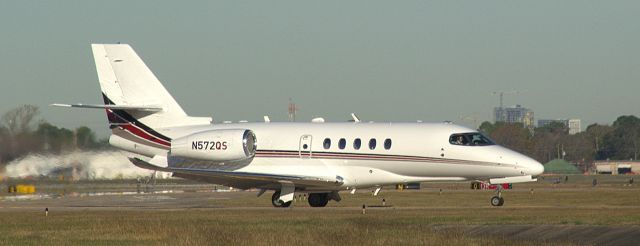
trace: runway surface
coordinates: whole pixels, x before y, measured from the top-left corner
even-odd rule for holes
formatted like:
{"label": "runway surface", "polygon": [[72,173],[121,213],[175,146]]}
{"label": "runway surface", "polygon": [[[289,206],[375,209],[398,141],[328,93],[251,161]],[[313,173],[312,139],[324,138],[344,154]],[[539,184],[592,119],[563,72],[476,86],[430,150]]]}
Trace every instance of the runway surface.
{"label": "runway surface", "polygon": [[[24,195],[0,193],[0,213],[4,216],[25,213],[35,216],[48,208],[50,215],[63,214],[141,211],[156,217],[165,213],[183,213],[232,215],[245,220],[242,216],[290,216],[297,219],[317,216],[328,218],[335,216],[337,221],[360,215],[363,203],[367,208],[367,216],[379,216],[393,218],[402,223],[409,220],[412,225],[424,225],[435,231],[457,231],[468,237],[496,237],[517,242],[610,245],[636,245],[640,240],[640,187],[631,186],[615,183],[594,188],[580,183],[563,185],[539,183],[506,191],[504,195],[506,200],[505,207],[490,207],[487,199],[494,194],[490,191],[473,191],[466,188],[466,184],[442,184],[430,185],[420,191],[397,191],[385,188],[377,198],[368,191],[361,191],[353,195],[342,193],[343,199],[340,203],[332,202],[325,208],[311,208],[300,195],[291,208],[273,208],[270,203],[271,192],[256,199],[256,191],[228,191],[209,185],[197,184],[159,185],[149,189],[133,184],[104,185],[100,184],[66,186],[54,185],[43,186],[39,193]],[[382,206],[383,197],[386,204]]]}

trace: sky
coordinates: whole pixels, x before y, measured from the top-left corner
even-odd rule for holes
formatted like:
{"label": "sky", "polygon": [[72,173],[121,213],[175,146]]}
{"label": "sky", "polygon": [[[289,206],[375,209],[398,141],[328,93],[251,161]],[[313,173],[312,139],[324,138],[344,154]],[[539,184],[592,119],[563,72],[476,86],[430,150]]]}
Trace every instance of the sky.
{"label": "sky", "polygon": [[640,115],[640,1],[332,1],[1,1],[0,7],[0,114],[22,104],[33,104],[40,107],[42,119],[68,129],[86,125],[97,131],[99,136],[107,136],[108,128],[103,111],[54,108],[47,106],[52,103],[102,103],[90,43],[128,43],[132,46],[188,114],[195,116],[213,116],[215,121],[238,120],[261,121],[263,115],[269,115],[273,121],[287,121],[287,104],[290,98],[300,107],[297,117],[300,122],[323,116],[328,121],[347,121],[351,112],[368,121],[451,121],[470,126],[492,118],[490,114],[499,101],[495,91],[520,91],[504,97],[505,106],[519,104],[534,111],[536,119],[580,118],[584,128],[591,123],[609,124],[621,115]]}

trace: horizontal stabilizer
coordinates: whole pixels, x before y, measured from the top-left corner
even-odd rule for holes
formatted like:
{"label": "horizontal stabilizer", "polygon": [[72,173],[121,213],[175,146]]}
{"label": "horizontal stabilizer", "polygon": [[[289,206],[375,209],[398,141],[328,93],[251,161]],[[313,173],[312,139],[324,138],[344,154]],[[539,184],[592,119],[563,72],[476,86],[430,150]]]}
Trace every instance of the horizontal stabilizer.
{"label": "horizontal stabilizer", "polygon": [[62,107],[70,107],[81,108],[104,109],[109,109],[128,110],[141,111],[154,112],[158,112],[163,110],[163,108],[159,106],[151,105],[140,106],[130,105],[111,105],[89,104],[59,104],[55,103],[57,104],[52,104],[49,106]]}

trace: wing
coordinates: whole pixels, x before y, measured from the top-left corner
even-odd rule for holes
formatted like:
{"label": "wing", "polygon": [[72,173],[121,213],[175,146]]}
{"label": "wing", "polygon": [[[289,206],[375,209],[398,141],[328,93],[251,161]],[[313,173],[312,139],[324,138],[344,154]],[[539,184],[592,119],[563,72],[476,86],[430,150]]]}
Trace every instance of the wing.
{"label": "wing", "polygon": [[264,173],[229,171],[225,171],[209,169],[167,167],[166,157],[160,156],[155,156],[148,162],[135,157],[128,159],[136,166],[146,169],[167,172],[173,172],[175,176],[182,177],[187,176],[191,177],[195,176],[199,176],[201,180],[214,183],[223,184],[235,184],[231,186],[241,188],[266,187],[270,186],[279,187],[284,182],[291,183],[298,187],[333,187],[343,185],[342,179],[338,177],[333,178],[314,176],[306,176],[284,175]]}

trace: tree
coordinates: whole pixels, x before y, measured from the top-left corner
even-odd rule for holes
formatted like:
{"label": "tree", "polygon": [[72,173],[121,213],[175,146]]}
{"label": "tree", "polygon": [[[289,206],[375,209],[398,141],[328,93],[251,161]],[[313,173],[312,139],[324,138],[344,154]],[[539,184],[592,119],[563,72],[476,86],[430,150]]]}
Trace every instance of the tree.
{"label": "tree", "polygon": [[7,112],[2,116],[1,120],[8,130],[11,135],[15,135],[28,132],[35,118],[39,113],[39,108],[34,105],[22,105],[18,107]]}
{"label": "tree", "polygon": [[613,127],[638,127],[640,124],[640,119],[635,116],[631,115],[627,115],[625,116],[619,116],[613,124]]}
{"label": "tree", "polygon": [[5,113],[0,119],[0,120],[4,126],[5,132],[3,139],[3,146],[5,154],[1,159],[5,161],[9,161],[17,157],[30,152],[35,144],[37,146],[37,141],[30,136],[30,126],[39,112],[37,106],[31,105],[22,105]]}
{"label": "tree", "polygon": [[66,150],[70,150],[74,148],[74,133],[67,129],[63,128],[59,128],[46,122],[42,122],[38,127],[38,128],[34,134],[41,142],[41,150],[54,153],[59,153]]}
{"label": "tree", "polygon": [[568,138],[568,127],[564,123],[555,121],[545,125],[534,129],[534,135],[532,139],[533,147],[532,153],[535,159],[544,163],[554,159],[559,159],[565,157],[566,150],[564,145],[568,144],[566,138]]}
{"label": "tree", "polygon": [[[0,147],[0,165],[5,159],[5,158],[9,153],[9,148],[5,147],[4,146],[8,146],[11,144],[10,142],[8,130],[5,126],[0,126],[0,146],[4,147]],[[2,171],[0,167],[0,172]]]}
{"label": "tree", "polygon": [[83,127],[76,128],[75,132],[76,134],[76,146],[81,149],[88,149],[96,147],[97,145],[94,132],[89,128],[85,126],[81,126]]}
{"label": "tree", "polygon": [[606,125],[592,124],[587,127],[584,133],[589,142],[591,142],[594,150],[594,160],[603,160],[609,158],[611,154],[608,148],[604,145],[603,140],[605,136],[615,129],[611,126]]}
{"label": "tree", "polygon": [[595,157],[595,147],[589,135],[585,132],[581,132],[573,135],[567,135],[558,140],[560,144],[562,149],[566,154],[563,158],[574,163],[585,165],[592,162]]}
{"label": "tree", "polygon": [[613,130],[606,135],[603,140],[603,144],[608,153],[608,158],[615,159],[637,159],[640,152],[640,119],[632,115],[620,116],[613,124]]}
{"label": "tree", "polygon": [[540,127],[535,128],[534,134],[545,133],[549,133],[556,136],[561,135],[568,135],[569,130],[568,126],[561,122],[555,121],[553,121],[548,124]]}
{"label": "tree", "polygon": [[482,122],[478,129],[482,132],[488,135],[491,135],[496,128],[497,128],[496,124],[492,124],[491,122],[485,121],[483,122]]}
{"label": "tree", "polygon": [[495,129],[488,136],[498,144],[527,155],[530,154],[530,135],[528,130],[520,123],[507,123],[499,122],[494,125]]}

